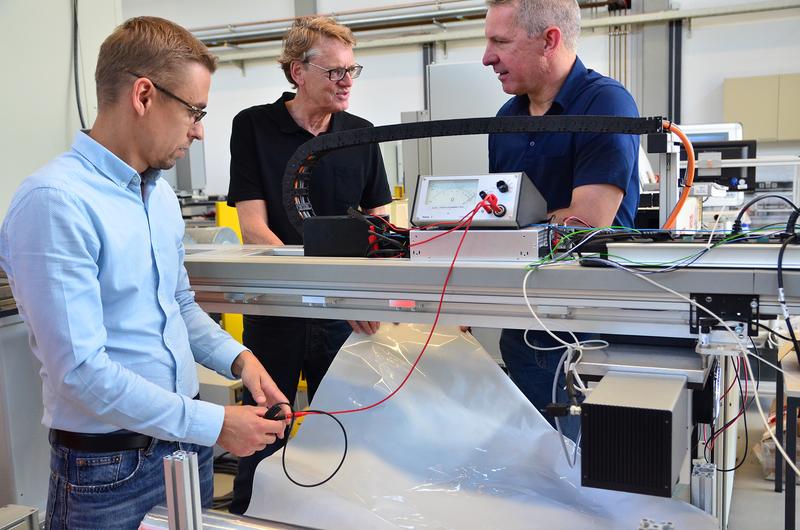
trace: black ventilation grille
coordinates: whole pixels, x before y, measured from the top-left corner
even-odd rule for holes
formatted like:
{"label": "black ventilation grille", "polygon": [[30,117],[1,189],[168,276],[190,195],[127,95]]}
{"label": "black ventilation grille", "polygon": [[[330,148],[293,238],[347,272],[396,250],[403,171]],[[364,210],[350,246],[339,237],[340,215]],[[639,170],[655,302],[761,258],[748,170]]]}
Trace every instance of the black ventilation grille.
{"label": "black ventilation grille", "polygon": [[592,487],[666,497],[671,497],[672,418],[670,413],[665,411],[591,404],[583,404],[581,418],[582,431],[581,456],[582,486]]}

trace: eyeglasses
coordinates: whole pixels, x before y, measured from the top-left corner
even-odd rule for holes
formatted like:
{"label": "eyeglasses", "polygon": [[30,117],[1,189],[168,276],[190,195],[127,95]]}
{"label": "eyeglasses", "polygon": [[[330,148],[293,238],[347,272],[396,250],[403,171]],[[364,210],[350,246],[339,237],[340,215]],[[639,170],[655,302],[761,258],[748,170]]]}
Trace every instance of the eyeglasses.
{"label": "eyeglasses", "polygon": [[207,111],[189,103],[156,83],[146,76],[141,75],[133,72],[128,72],[129,74],[139,78],[148,78],[155,88],[184,105],[190,112],[195,123],[199,122],[207,115]]}
{"label": "eyeglasses", "polygon": [[324,71],[331,82],[337,82],[343,80],[346,74],[349,74],[352,79],[358,78],[363,70],[363,66],[356,64],[346,68],[342,67],[330,69],[317,65],[308,61],[303,61],[307,64]]}

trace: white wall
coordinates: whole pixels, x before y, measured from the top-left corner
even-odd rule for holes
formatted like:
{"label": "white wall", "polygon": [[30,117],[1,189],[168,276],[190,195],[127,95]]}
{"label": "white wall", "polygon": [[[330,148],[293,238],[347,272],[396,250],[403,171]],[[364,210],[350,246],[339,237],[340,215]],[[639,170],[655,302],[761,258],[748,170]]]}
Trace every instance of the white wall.
{"label": "white wall", "polygon": [[[227,194],[229,177],[229,147],[231,123],[234,116],[241,110],[250,106],[273,102],[285,91],[292,90],[275,60],[260,60],[245,63],[243,71],[238,65],[223,64],[213,78],[208,108],[209,114],[204,120],[206,137],[205,142],[206,152],[207,194]],[[356,80],[352,91],[350,111],[371,121],[377,126],[400,122],[400,110],[414,110],[423,108],[422,71],[422,57],[417,45],[380,50],[369,49],[356,52],[356,60],[365,67],[361,77]]]}
{"label": "white wall", "polygon": [[772,13],[730,16],[695,20],[685,31],[683,44],[682,111],[682,122],[687,123],[716,122],[723,121],[723,82],[725,78],[800,72],[800,8]]}
{"label": "white wall", "polygon": [[[800,45],[796,36],[800,27],[799,9],[764,14],[695,20],[684,26],[683,121],[687,123],[722,121],[722,80],[727,77],[794,72],[800,72]],[[3,128],[1,147],[17,154],[23,145],[32,145],[29,139],[36,133],[36,148],[25,147],[27,153],[10,172],[19,175],[26,174],[66,146],[76,126],[66,93],[54,100],[50,86],[57,86],[68,91],[69,57],[65,40],[48,55],[39,50],[39,46],[14,52],[28,55],[19,61],[20,79],[34,79],[29,85],[3,86],[2,91],[17,90],[2,100],[25,102],[11,107],[13,129]],[[231,119],[238,111],[249,106],[273,101],[289,87],[274,59],[245,62],[243,68],[230,64],[223,64],[213,78],[206,124],[206,162],[209,194],[227,193]],[[423,109],[422,46],[409,45],[393,48],[356,49],[357,60],[366,67],[353,92],[350,111],[380,125],[400,122],[400,112]],[[120,0],[122,19],[143,14],[163,16],[190,28],[290,17],[294,14],[294,0],[234,0],[222,3],[215,0]],[[27,8],[23,0],[8,0],[0,4],[0,28],[4,37],[15,43],[26,36],[26,28],[36,24],[43,26],[41,35],[57,35],[60,30],[67,39],[67,7],[53,0],[53,15],[39,21],[40,9]],[[608,73],[608,37],[602,29],[581,36],[578,52],[586,65],[602,73]],[[434,56],[437,62],[480,61],[485,43],[479,38],[438,45]],[[397,0],[316,0],[319,12],[345,11],[397,4]],[[686,9],[751,2],[745,0],[682,0],[674,4]],[[108,11],[103,0],[81,0],[84,14]],[[42,129],[57,130],[58,142],[37,135]],[[11,192],[7,183],[0,194],[0,207],[4,207]],[[111,28],[98,23],[96,32],[105,35]],[[93,63],[84,78],[91,83]]]}
{"label": "white wall", "polygon": [[421,47],[416,45],[383,49],[366,49],[362,51],[356,50],[356,60],[365,67],[362,76],[358,78],[352,94],[350,111],[367,119],[378,125],[400,123],[400,112],[411,110],[421,110],[424,105],[422,79],[423,71]]}
{"label": "white wall", "polygon": [[207,194],[227,194],[229,171],[229,145],[232,119],[237,113],[246,107],[273,102],[284,91],[290,88],[282,72],[275,61],[260,60],[245,63],[244,70],[231,64],[223,64],[213,76],[208,106],[208,116],[204,118]]}
{"label": "white wall", "polygon": [[294,17],[294,0],[230,0],[223,2],[219,0],[122,0],[122,7],[123,19],[145,15],[162,17],[178,23],[190,29],[227,24],[234,24]]}
{"label": "white wall", "polygon": [[[3,0],[0,4],[0,47],[5,55],[3,68],[6,76],[0,86],[0,99],[3,103],[3,125],[0,129],[0,158],[3,162],[2,185],[0,189],[0,217],[4,216],[13,193],[24,178],[53,157],[69,148],[75,131],[79,128],[71,72],[71,3],[63,0],[43,0],[36,2],[25,0]],[[82,0],[79,7],[81,84],[84,89],[84,113],[90,125],[96,114],[96,101],[93,76],[100,43],[121,20],[121,0]]]}
{"label": "white wall", "polygon": [[[586,32],[581,36],[578,46],[578,52],[582,60],[587,67],[595,70],[606,75],[609,67],[608,56],[608,38],[606,34],[601,32],[593,33]],[[486,44],[483,38],[440,43],[436,46],[435,62],[481,62]]]}

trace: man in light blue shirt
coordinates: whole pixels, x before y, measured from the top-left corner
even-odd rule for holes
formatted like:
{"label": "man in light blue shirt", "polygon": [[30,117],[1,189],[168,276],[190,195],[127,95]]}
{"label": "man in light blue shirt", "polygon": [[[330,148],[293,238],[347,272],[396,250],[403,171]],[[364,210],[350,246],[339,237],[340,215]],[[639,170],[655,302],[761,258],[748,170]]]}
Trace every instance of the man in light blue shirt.
{"label": "man in light blue shirt", "polygon": [[[0,263],[7,273],[21,315],[27,325],[32,350],[42,364],[44,424],[50,428],[51,472],[46,524],[48,528],[137,528],[147,510],[165,502],[162,457],[179,448],[197,451],[201,459],[203,505],[210,505],[212,494],[211,447],[215,442],[236,455],[246,456],[283,437],[285,423],[263,419],[266,407],[286,399],[253,354],[223,331],[196,304],[183,263],[183,221],[175,194],[158,172],[171,167],[203,133],[202,119],[215,63],[213,55],[186,30],[166,20],[140,16],[119,26],[101,46],[96,72],[99,112],[91,131],[77,133],[72,148],[26,179],[14,196],[0,232]],[[195,361],[231,378],[240,376],[259,406],[223,407],[195,399],[199,390]]]}

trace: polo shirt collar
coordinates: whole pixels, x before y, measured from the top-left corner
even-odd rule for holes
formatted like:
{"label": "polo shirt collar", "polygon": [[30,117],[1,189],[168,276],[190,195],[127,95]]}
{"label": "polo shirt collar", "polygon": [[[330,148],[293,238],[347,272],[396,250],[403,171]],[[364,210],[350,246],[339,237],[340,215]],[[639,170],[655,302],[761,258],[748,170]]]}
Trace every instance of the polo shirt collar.
{"label": "polo shirt collar", "polygon": [[82,130],[77,132],[72,145],[72,149],[89,161],[101,174],[123,187],[128,187],[134,177],[157,179],[161,170],[150,168],[140,176],[137,171],[110,151],[104,146],[89,136],[89,130]]}
{"label": "polo shirt collar", "polygon": [[550,109],[547,114],[560,114],[571,105],[581,88],[588,72],[581,60],[576,56],[575,61],[568,75],[556,96]]}
{"label": "polo shirt collar", "polygon": [[[282,133],[291,134],[301,132],[306,134],[310,134],[308,131],[298,125],[289,112],[285,103],[295,98],[296,94],[289,92],[284,92],[280,98],[272,105],[272,115]],[[337,132],[343,130],[343,125],[338,117],[338,113],[332,114],[328,132]]]}

